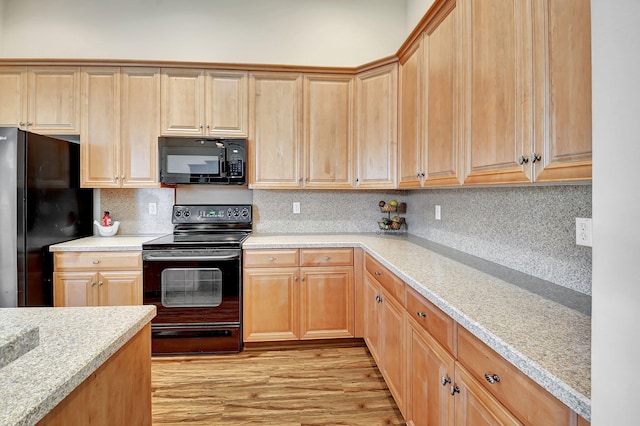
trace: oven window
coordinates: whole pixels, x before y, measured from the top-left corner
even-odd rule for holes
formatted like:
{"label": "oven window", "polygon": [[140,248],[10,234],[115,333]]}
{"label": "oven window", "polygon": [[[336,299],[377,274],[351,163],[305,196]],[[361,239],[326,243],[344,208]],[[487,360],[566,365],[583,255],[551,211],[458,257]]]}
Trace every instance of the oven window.
{"label": "oven window", "polygon": [[166,156],[166,172],[177,174],[203,174],[218,175],[220,174],[219,165],[220,161],[218,156],[194,155],[173,155],[171,154]]}
{"label": "oven window", "polygon": [[161,301],[163,306],[168,307],[216,307],[220,305],[222,301],[222,271],[217,268],[167,268],[162,271],[161,276]]}

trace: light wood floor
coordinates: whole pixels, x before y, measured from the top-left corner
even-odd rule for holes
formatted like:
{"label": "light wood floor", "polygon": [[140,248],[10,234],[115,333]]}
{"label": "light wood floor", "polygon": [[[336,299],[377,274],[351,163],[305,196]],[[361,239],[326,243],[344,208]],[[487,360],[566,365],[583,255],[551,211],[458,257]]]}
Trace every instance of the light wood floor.
{"label": "light wood floor", "polygon": [[234,355],[179,357],[154,357],[152,361],[152,397],[154,425],[307,425],[405,425],[403,419],[366,347],[348,347],[247,351]]}

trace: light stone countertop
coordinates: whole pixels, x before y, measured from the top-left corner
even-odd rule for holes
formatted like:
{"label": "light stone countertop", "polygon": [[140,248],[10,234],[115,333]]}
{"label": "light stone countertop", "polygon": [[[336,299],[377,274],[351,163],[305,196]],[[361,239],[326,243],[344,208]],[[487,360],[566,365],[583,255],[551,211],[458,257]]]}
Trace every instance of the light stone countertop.
{"label": "light stone countertop", "polygon": [[0,425],[34,425],[40,420],[148,323],[156,314],[155,306],[137,306],[45,308],[0,308],[0,332],[5,336],[17,335],[26,329],[38,329],[39,340],[37,345],[0,369]]}
{"label": "light stone countertop", "polygon": [[415,237],[366,234],[254,234],[242,244],[244,249],[275,248],[348,247],[361,247],[407,283],[532,379],[587,420],[591,418],[591,334],[590,297],[515,271]]}
{"label": "light stone countertop", "polygon": [[99,236],[87,237],[56,244],[50,246],[50,252],[75,251],[114,251],[141,250],[143,243],[160,237],[166,234],[155,234],[153,235],[117,235],[109,237],[103,237]]}

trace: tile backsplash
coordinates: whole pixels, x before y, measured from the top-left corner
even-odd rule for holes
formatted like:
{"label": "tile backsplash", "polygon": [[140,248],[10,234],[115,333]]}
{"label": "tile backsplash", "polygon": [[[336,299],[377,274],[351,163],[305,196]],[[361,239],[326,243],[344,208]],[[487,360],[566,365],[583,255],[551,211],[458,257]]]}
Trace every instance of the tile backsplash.
{"label": "tile backsplash", "polygon": [[[171,208],[176,200],[181,203],[222,203],[230,194],[241,203],[252,201],[254,208],[254,231],[264,233],[376,232],[382,215],[377,202],[394,198],[407,204],[407,232],[574,290],[591,295],[591,248],[575,245],[575,217],[592,217],[591,184],[573,185],[460,188],[399,191],[336,191],[236,190],[229,192],[213,188],[182,189],[174,190],[170,188],[100,190],[98,213],[109,209],[115,220],[121,220],[120,234],[168,233],[172,231]],[[150,202],[156,202],[158,211],[156,216],[149,215],[148,206]],[[435,220],[435,205],[441,206],[441,220]],[[293,202],[300,202],[300,214],[293,214]]]}

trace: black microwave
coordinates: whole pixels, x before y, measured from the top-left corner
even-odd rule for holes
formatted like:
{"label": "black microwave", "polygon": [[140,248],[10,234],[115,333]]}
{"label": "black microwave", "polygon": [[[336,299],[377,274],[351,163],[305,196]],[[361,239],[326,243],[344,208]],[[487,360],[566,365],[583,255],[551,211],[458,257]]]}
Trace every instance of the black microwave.
{"label": "black microwave", "polygon": [[246,185],[246,139],[238,138],[202,138],[160,137],[158,141],[159,165],[160,182],[167,184],[207,184],[230,185]]}

